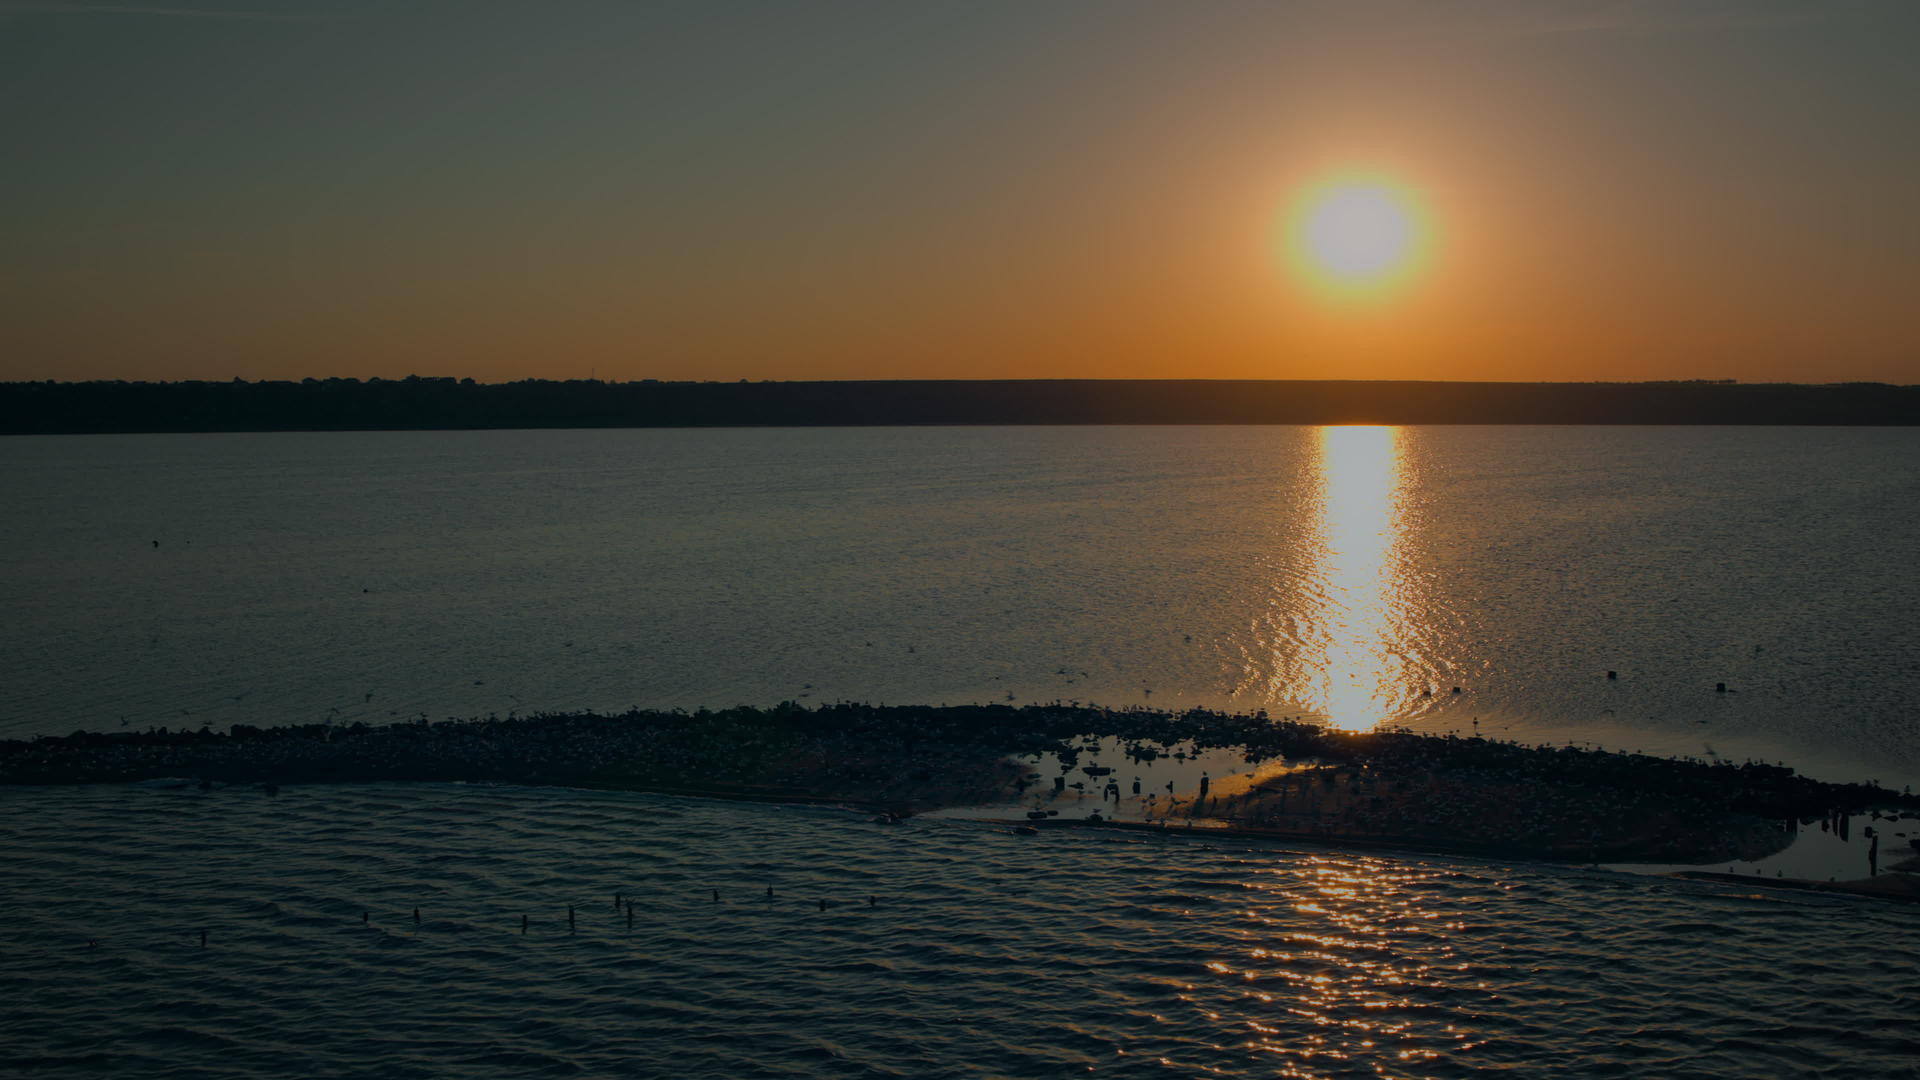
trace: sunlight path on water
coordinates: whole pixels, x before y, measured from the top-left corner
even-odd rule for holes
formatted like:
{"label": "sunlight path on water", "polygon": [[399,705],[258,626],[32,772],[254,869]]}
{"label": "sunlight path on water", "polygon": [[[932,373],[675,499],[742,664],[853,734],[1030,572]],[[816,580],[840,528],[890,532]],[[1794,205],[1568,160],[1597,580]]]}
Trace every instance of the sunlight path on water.
{"label": "sunlight path on water", "polygon": [[1324,619],[1323,655],[1318,658],[1314,703],[1335,727],[1351,730],[1372,730],[1392,714],[1400,672],[1391,647],[1395,606],[1400,599],[1395,565],[1402,528],[1396,508],[1400,480],[1399,428],[1374,426],[1321,427],[1319,435],[1324,578],[1329,582]]}

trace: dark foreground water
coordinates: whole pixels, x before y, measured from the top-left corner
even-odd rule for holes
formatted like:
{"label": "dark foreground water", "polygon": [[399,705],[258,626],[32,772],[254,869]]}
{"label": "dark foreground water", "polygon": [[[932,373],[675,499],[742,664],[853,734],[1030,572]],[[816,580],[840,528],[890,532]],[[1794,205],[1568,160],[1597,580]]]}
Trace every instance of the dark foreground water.
{"label": "dark foreground water", "polygon": [[[1534,866],[1076,831],[1021,837],[991,826],[938,820],[879,827],[846,812],[609,793],[448,785],[368,785],[204,792],[155,786],[0,791],[0,1069],[38,1076],[245,1077],[601,1076],[732,1077],[1386,1076],[1913,1077],[1920,1062],[1920,958],[1911,906]],[[633,925],[612,904],[616,892],[633,898]]]}

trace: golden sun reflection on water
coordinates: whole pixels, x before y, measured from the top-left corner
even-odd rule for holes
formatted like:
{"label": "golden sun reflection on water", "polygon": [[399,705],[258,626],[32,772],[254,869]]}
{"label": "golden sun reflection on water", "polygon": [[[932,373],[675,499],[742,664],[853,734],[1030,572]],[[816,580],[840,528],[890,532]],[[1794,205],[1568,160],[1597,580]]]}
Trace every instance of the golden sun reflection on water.
{"label": "golden sun reflection on water", "polygon": [[1242,987],[1245,996],[1278,1011],[1269,1022],[1248,1021],[1247,1051],[1274,1060],[1278,1076],[1313,1077],[1352,1070],[1357,1056],[1387,1046],[1401,1063],[1428,1062],[1477,1046],[1481,1037],[1450,1024],[1436,1036],[1423,1034],[1418,1020],[1439,993],[1490,994],[1493,989],[1458,958],[1451,938],[1467,928],[1424,902],[1438,874],[1434,869],[1386,859],[1308,856],[1285,870],[1269,869],[1256,873],[1247,884],[1257,892],[1277,888],[1283,880],[1294,884],[1289,910],[1308,917],[1301,923],[1267,921],[1240,963],[1214,963],[1209,969]]}
{"label": "golden sun reflection on water", "polygon": [[1332,426],[1319,428],[1323,563],[1327,588],[1322,635],[1323,655],[1317,658],[1315,687],[1319,700],[1312,702],[1335,728],[1358,731],[1372,730],[1390,716],[1398,680],[1392,640],[1400,531],[1396,508],[1401,480],[1399,428],[1380,426]]}

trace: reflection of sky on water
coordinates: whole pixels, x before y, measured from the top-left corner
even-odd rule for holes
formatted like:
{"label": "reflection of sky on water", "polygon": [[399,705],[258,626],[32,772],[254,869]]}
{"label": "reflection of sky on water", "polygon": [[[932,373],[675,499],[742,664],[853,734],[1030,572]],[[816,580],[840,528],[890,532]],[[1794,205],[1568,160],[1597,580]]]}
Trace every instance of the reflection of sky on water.
{"label": "reflection of sky on water", "polygon": [[1920,827],[1909,821],[1896,822],[1867,815],[1852,815],[1845,835],[1822,827],[1819,822],[1797,823],[1793,841],[1787,848],[1759,860],[1739,860],[1695,866],[1680,864],[1617,864],[1614,869],[1636,872],[1660,873],[1692,869],[1752,875],[1758,879],[1781,877],[1814,880],[1855,880],[1869,876],[1869,828],[1879,833],[1878,870],[1884,874],[1894,865],[1917,856],[1909,841],[1920,838]]}
{"label": "reflection of sky on water", "polygon": [[[1198,751],[1189,743],[1176,744],[1149,761],[1128,759],[1122,738],[1108,737],[1078,737],[1069,741],[1079,751],[1069,763],[1053,752],[1015,758],[1035,780],[1017,801],[990,807],[963,807],[931,812],[928,817],[1014,818],[1033,808],[1057,811],[1061,818],[1083,818],[1096,811],[1111,820],[1158,820],[1170,814],[1183,820],[1193,814],[1192,801],[1204,776],[1208,780],[1210,795],[1224,800],[1245,792],[1255,781],[1286,771],[1289,766],[1279,760],[1252,766],[1240,750],[1220,748]],[[1109,781],[1118,784],[1118,800],[1106,796]],[[1204,824],[1216,808],[1210,802],[1199,816]],[[1111,770],[1106,773],[1088,773],[1088,767]],[[1061,791],[1054,788],[1056,776],[1064,781]]]}

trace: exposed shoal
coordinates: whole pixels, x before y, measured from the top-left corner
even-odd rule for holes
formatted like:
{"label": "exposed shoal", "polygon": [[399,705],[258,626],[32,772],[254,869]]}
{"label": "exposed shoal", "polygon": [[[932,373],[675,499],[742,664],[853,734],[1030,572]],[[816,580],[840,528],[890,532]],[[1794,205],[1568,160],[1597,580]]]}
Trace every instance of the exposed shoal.
{"label": "exposed shoal", "polygon": [[1180,712],[1059,705],[930,707],[782,704],[769,708],[533,716],[387,725],[273,727],[98,733],[0,742],[0,784],[59,784],[177,779],[211,785],[418,780],[581,786],[866,807],[903,815],[935,808],[989,804],[1023,796],[1039,778],[1012,757],[1052,752],[1070,763],[1085,736],[1118,737],[1128,755],[1144,761],[1182,746],[1235,749],[1252,762],[1283,760],[1314,765],[1233,794],[1219,792],[1187,814],[1276,837],[1541,859],[1688,862],[1754,857],[1787,844],[1792,824],[1869,811],[1920,813],[1920,797],[1871,785],[1819,783],[1780,765],[1699,761],[1396,731],[1342,732],[1256,713]]}

